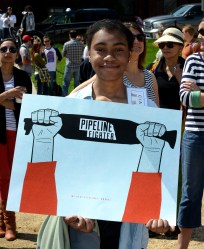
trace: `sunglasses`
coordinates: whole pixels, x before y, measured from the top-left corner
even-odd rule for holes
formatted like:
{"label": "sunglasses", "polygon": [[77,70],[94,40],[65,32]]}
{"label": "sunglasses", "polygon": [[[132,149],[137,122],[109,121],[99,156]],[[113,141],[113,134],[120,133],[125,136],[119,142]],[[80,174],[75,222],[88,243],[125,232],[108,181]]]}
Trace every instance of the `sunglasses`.
{"label": "sunglasses", "polygon": [[174,47],[174,43],[172,42],[161,42],[163,43],[159,43],[158,46],[161,50],[162,49],[166,46],[168,47],[166,48],[173,48]]}
{"label": "sunglasses", "polygon": [[133,35],[134,38],[141,42],[145,41],[145,37],[146,38],[144,34],[136,34],[138,35]]}
{"label": "sunglasses", "polygon": [[204,29],[202,28],[196,32],[198,32],[198,35],[200,33],[203,37],[204,35]]}
{"label": "sunglasses", "polygon": [[15,53],[17,52],[17,48],[16,47],[10,46],[11,47],[3,46],[5,47],[1,47],[0,50],[1,53],[6,53],[9,49],[9,52],[14,54]]}
{"label": "sunglasses", "polygon": [[44,43],[50,42],[50,40],[44,40]]}

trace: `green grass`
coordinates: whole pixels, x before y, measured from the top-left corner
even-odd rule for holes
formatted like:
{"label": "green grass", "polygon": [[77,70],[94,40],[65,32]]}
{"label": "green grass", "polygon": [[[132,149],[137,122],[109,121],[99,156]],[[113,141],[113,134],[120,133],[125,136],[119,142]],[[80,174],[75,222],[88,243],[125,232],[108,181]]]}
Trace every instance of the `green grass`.
{"label": "green grass", "polygon": [[[147,40],[147,51],[145,65],[144,65],[145,67],[153,61],[154,61],[156,53],[158,49],[152,45],[153,40]],[[57,68],[57,83],[61,85],[62,87],[63,82],[63,78],[65,66],[65,58],[63,57],[62,61],[58,63]],[[72,78],[72,80],[69,89],[69,93],[74,87],[74,83]],[[56,46],[61,52],[62,50],[63,44],[56,44]]]}
{"label": "green grass", "polygon": [[152,44],[154,40],[150,39],[149,38],[146,42],[147,47],[146,56],[145,67],[155,60],[155,57],[158,50],[158,48],[153,46]]}

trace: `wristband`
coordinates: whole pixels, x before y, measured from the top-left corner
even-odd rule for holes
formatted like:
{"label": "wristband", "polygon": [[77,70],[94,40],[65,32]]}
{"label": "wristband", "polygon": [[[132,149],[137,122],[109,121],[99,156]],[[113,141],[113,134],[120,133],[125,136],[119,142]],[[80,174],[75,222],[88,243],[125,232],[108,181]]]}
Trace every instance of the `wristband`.
{"label": "wristband", "polygon": [[200,98],[201,92],[199,91],[192,91],[190,95],[191,99],[192,107],[197,108],[201,108]]}

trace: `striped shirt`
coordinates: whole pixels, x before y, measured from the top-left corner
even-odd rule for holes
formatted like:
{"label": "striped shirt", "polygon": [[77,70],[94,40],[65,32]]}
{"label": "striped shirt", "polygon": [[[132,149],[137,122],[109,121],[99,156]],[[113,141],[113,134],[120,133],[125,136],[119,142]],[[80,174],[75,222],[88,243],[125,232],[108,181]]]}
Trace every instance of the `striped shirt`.
{"label": "striped shirt", "polygon": [[[11,130],[16,131],[16,120],[14,115],[14,111],[9,109],[5,109],[6,123],[6,130]],[[7,91],[13,88],[14,88],[14,78],[12,77],[10,81],[6,82],[4,82],[5,91]]]}
{"label": "striped shirt", "polygon": [[143,70],[144,74],[145,83],[144,87],[137,86],[132,83],[125,74],[123,77],[123,82],[126,87],[144,88],[147,90],[147,97],[153,101],[156,102],[156,98],[153,88],[153,83],[152,74],[149,70],[145,69]]}
{"label": "striped shirt", "polygon": [[182,81],[180,87],[180,99],[183,105],[187,107],[187,113],[185,125],[185,130],[194,131],[204,131],[204,108],[194,108],[192,107],[191,98],[191,91],[187,90],[184,89],[183,84],[184,82],[189,81],[195,82],[202,92],[204,92],[204,61],[200,53],[198,52],[188,56],[185,62],[183,70]]}
{"label": "striped shirt", "polygon": [[84,47],[82,43],[74,39],[71,39],[71,40],[65,43],[63,47],[62,53],[65,58],[66,56],[66,66],[71,67],[69,68],[76,70],[74,69],[79,69],[80,66],[82,62],[82,59]]}

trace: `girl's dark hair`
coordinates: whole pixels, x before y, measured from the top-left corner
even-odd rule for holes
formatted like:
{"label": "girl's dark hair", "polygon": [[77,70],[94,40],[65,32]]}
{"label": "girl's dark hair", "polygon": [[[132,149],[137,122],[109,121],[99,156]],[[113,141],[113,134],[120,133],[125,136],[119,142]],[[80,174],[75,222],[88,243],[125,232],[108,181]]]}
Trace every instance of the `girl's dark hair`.
{"label": "girl's dark hair", "polygon": [[[144,65],[146,57],[146,49],[147,51],[146,42],[146,38],[144,41],[144,48],[143,52],[139,55],[138,66],[139,69],[144,69]],[[131,28],[138,31],[141,34],[145,35],[141,27],[136,24],[137,23],[131,22],[125,22],[124,24],[128,29],[132,29]]]}
{"label": "girl's dark hair", "polygon": [[129,49],[131,50],[133,46],[134,37],[133,36],[129,29],[123,25],[123,23],[118,20],[104,19],[99,21],[98,21],[91,25],[88,29],[86,33],[86,40],[88,48],[89,49],[90,49],[93,37],[95,34],[96,33],[101,30],[105,30],[109,32],[117,31],[125,36],[128,44]]}
{"label": "girl's dark hair", "polygon": [[0,41],[0,46],[3,42],[8,41],[14,42],[13,43],[18,50],[19,48],[19,46],[15,39],[11,38],[6,38]]}
{"label": "girl's dark hair", "polygon": [[12,12],[12,7],[7,7],[7,12],[6,10],[5,16],[8,17],[9,15],[8,10],[11,10]]}
{"label": "girl's dark hair", "polygon": [[49,35],[46,34],[44,35],[42,40],[46,38],[50,40],[50,45],[53,46],[54,46],[54,42],[53,41]]}

